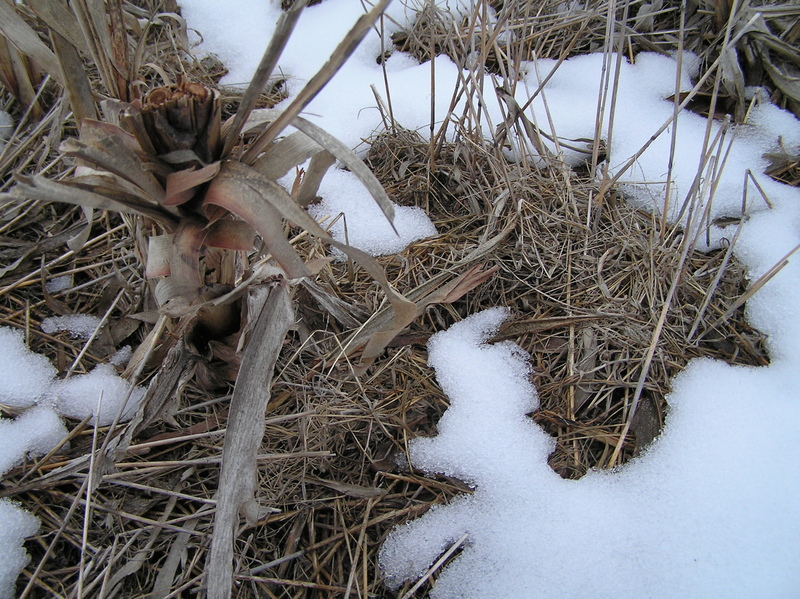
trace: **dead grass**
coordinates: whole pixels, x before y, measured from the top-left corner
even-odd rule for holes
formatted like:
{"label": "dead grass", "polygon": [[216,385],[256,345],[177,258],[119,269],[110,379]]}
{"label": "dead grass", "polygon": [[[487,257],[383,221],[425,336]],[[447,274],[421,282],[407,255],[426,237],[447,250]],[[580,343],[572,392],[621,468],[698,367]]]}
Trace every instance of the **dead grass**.
{"label": "dead grass", "polygon": [[[500,267],[494,278],[451,305],[433,306],[394,342],[366,376],[355,378],[340,349],[359,322],[381,309],[382,295],[371,277],[336,263],[320,272],[314,292],[299,287],[295,294],[300,320],[278,361],[259,460],[257,498],[263,509],[254,526],[243,526],[236,542],[236,597],[389,597],[376,566],[376,553],[390,528],[470,489],[460,481],[413,472],[402,459],[412,438],[433,435],[447,402],[427,365],[425,343],[430,335],[483,308],[506,304],[515,314],[497,336],[517,342],[530,354],[541,407],[530,416],[558,440],[550,464],[563,477],[577,478],[593,467],[609,468],[625,462],[659,433],[666,413],[670,379],[693,357],[708,356],[737,364],[767,365],[763,336],[745,323],[741,307],[718,323],[746,290],[742,267],[722,251],[680,258],[681,231],[668,230],[612,193],[597,203],[598,184],[586,175],[554,165],[538,170],[510,162],[466,131],[453,143],[432,144],[399,127],[370,140],[369,164],[396,203],[425,207],[441,233],[381,262],[395,287],[409,294],[444,273],[454,276],[477,262]],[[225,365],[209,354],[192,352],[170,414],[140,431],[127,453],[106,466],[84,524],[92,429],[72,420],[70,442],[52,456],[23,464],[5,476],[0,496],[16,499],[43,521],[40,533],[25,545],[34,559],[20,578],[22,597],[190,597],[202,591],[231,388],[202,373],[219,372]],[[108,327],[79,364],[86,371],[124,344],[139,345],[153,326],[155,307],[138,256],[140,221],[107,214],[96,220],[83,250],[68,253],[63,245],[84,223],[80,208],[33,203],[0,207],[0,323],[26,331],[31,349],[48,355],[62,373],[80,352],[81,344],[64,335],[46,336],[38,327],[42,317],[64,313],[105,314],[118,294]],[[526,5],[536,18],[509,8],[504,18],[517,37],[515,47],[482,42],[484,62],[500,74],[531,54],[554,57],[605,47],[607,4],[586,5],[585,12],[557,13],[552,2]],[[0,175],[6,190],[11,171],[63,173],[69,168],[56,157],[59,140],[75,132],[56,94],[42,120],[28,123],[0,159]],[[213,82],[220,74],[168,50],[174,38],[165,30],[151,41],[165,71],[153,80],[187,71],[200,81]],[[654,33],[631,35],[629,49],[673,48],[676,41],[673,7],[656,17]],[[431,21],[411,35],[420,50],[464,49],[468,38],[443,25],[432,42],[423,35]],[[646,355],[653,344],[655,349],[637,410],[632,403]],[[49,295],[43,283],[61,275],[73,276],[71,289]],[[685,38],[701,43],[714,15],[707,12]],[[672,281],[679,280],[660,335],[653,334]],[[144,372],[145,383],[163,370],[164,352],[156,352]],[[305,258],[323,254],[321,245],[301,239],[295,246]],[[350,306],[334,317],[318,298]],[[19,118],[25,111],[6,95],[1,100]],[[99,430],[100,439],[127,431],[125,426]],[[230,95],[231,114],[238,99]]]}

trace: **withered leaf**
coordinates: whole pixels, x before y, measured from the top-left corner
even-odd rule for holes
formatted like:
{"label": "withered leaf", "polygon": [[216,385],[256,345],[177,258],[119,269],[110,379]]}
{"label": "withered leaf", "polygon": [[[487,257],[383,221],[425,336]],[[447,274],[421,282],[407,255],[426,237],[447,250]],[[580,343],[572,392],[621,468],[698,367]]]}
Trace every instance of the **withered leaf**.
{"label": "withered leaf", "polygon": [[219,172],[220,164],[218,161],[199,169],[188,169],[175,172],[167,176],[166,181],[166,193],[163,204],[169,206],[175,206],[180,205],[190,200],[194,197],[197,187],[211,180]]}
{"label": "withered leaf", "polygon": [[[144,191],[156,202],[160,204],[164,199],[165,192],[154,176],[146,169],[142,161],[131,149],[121,136],[113,135],[108,135],[98,139],[91,139],[87,143],[70,137],[62,143],[60,149],[65,154],[79,158],[98,168],[106,170],[123,178],[136,185]],[[89,122],[88,118],[84,123],[84,129]]]}
{"label": "withered leaf", "polygon": [[259,234],[272,255],[290,278],[300,278],[310,275],[302,261],[286,238],[281,219],[281,214],[274,207],[270,199],[276,193],[276,188],[286,193],[281,187],[269,179],[263,178],[265,183],[261,184],[252,180],[254,175],[259,175],[256,171],[238,163],[228,161],[223,163],[219,174],[215,177],[206,193],[205,203],[223,207],[251,225]]}
{"label": "withered leaf", "polygon": [[294,325],[294,314],[285,280],[273,286],[261,288],[259,292],[267,296],[255,320],[255,327],[246,348],[232,397],[222,457],[213,534],[206,564],[208,575],[208,598],[219,599],[230,596],[233,571],[233,545],[241,513],[252,514],[254,507],[257,463],[256,458],[265,430],[264,416],[270,397],[270,390],[275,364],[289,328]]}
{"label": "withered leaf", "polygon": [[13,3],[4,2],[0,4],[0,32],[23,54],[35,62],[37,66],[63,85],[63,78],[58,60],[55,55],[39,38],[37,34],[23,19],[16,11]]}
{"label": "withered leaf", "polygon": [[61,202],[100,209],[132,214],[140,214],[148,216],[170,228],[175,225],[175,217],[156,206],[145,203],[137,198],[130,196],[124,197],[121,191],[113,198],[103,194],[94,192],[91,186],[83,186],[78,183],[52,181],[40,175],[28,176],[15,173],[14,178],[17,183],[15,191],[28,197],[49,202]]}
{"label": "withered leaf", "polygon": [[255,240],[255,231],[253,227],[246,222],[239,220],[216,220],[208,226],[208,233],[204,243],[210,247],[234,250],[248,251],[253,249]]}

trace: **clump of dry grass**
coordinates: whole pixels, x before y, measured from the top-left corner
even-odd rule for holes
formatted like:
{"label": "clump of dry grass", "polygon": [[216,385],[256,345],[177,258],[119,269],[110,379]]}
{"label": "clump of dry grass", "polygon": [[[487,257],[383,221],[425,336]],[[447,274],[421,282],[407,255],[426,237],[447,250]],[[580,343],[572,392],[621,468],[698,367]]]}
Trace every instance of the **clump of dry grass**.
{"label": "clump of dry grass", "polygon": [[[371,140],[367,161],[394,201],[426,208],[441,234],[379,261],[393,284],[413,299],[478,264],[498,268],[491,280],[452,303],[430,306],[389,348],[364,377],[351,376],[357,354],[344,355],[342,348],[361,323],[382,311],[380,289],[370,277],[337,263],[323,269],[313,283],[294,293],[300,321],[279,355],[258,463],[257,500],[264,509],[236,532],[235,597],[388,597],[375,562],[378,548],[391,527],[470,489],[460,481],[413,472],[404,459],[410,439],[431,435],[448,404],[427,365],[425,342],[433,333],[478,310],[495,305],[511,306],[514,315],[497,336],[517,342],[530,354],[541,407],[529,416],[558,440],[550,464],[563,477],[578,478],[591,468],[623,464],[658,434],[668,409],[669,380],[694,356],[709,356],[736,364],[767,364],[762,335],[748,326],[738,305],[747,285],[740,265],[723,251],[680,258],[682,231],[668,230],[612,193],[597,201],[598,182],[554,164],[537,170],[509,162],[460,121],[452,144],[440,136],[431,143],[398,126]],[[41,533],[26,545],[34,560],[20,579],[27,597],[181,597],[203,592],[231,389],[219,356],[197,351],[188,357],[167,418],[156,418],[134,437],[126,455],[109,464],[85,509],[93,429],[70,421],[71,436],[60,452],[15,468],[4,480],[0,495],[18,500],[42,521]],[[95,220],[82,250],[72,253],[63,246],[85,223],[80,208],[32,202],[1,207],[0,218],[1,264],[11,266],[0,275],[0,322],[26,331],[32,349],[47,354],[63,372],[81,351],[80,344],[65,335],[47,336],[37,328],[41,318],[56,313],[104,314],[113,304],[107,328],[79,364],[86,371],[123,344],[139,345],[152,328],[155,305],[137,257],[140,228],[134,219],[107,214]],[[607,46],[608,4],[587,4],[582,13],[558,13],[555,2],[495,4],[512,41],[501,44],[490,35],[474,35],[483,16],[444,25],[432,14],[403,43],[415,43],[419,53],[449,51],[460,65],[475,39],[483,62],[492,72],[513,74],[515,64],[534,55],[557,58]],[[0,160],[4,192],[11,172],[66,172],[53,148],[76,127],[65,115],[65,100],[53,92],[40,119],[30,121]],[[152,30],[146,46],[164,73],[150,72],[154,85],[188,71],[194,80],[212,83],[219,74],[187,59],[168,24]],[[667,8],[654,17],[653,31],[629,36],[629,49],[673,49],[677,43],[676,8]],[[685,28],[686,42],[706,43],[713,12],[698,15],[704,26]],[[323,244],[301,237],[293,247],[306,259],[324,254]],[[59,274],[74,277],[68,290],[48,295],[43,283]],[[679,281],[659,335],[656,325],[672,281]],[[654,349],[641,396],[633,406],[644,359]],[[167,356],[157,352],[143,375],[150,381]],[[128,432],[123,426],[98,431],[100,440]],[[239,98],[232,92],[224,106],[234,115]],[[6,97],[6,102],[19,117],[25,110]]]}
{"label": "clump of dry grass", "polygon": [[[447,246],[433,265],[423,267],[428,273],[443,270],[482,246],[494,245],[485,257],[501,267],[494,279],[470,294],[469,299],[448,308],[433,307],[428,317],[435,331],[482,308],[500,304],[512,307],[518,318],[501,328],[500,338],[514,340],[530,353],[541,407],[532,417],[560,441],[550,463],[564,476],[579,477],[592,467],[611,467],[623,462],[653,439],[663,423],[669,381],[692,357],[709,356],[736,364],[767,365],[762,336],[744,322],[741,308],[723,323],[716,323],[747,287],[742,270],[735,260],[725,263],[726,252],[692,253],[682,269],[678,271],[682,232],[675,230],[661,240],[658,222],[614,196],[602,205],[596,203],[597,184],[568,171],[526,171],[485,154],[474,162],[485,170],[470,174],[465,163],[459,169],[459,208],[452,212],[448,186],[433,184],[429,208],[447,232],[438,240]],[[399,197],[415,196],[419,181],[411,173],[425,171],[426,163],[408,164],[408,156],[424,156],[428,144],[405,132],[374,142],[369,160],[384,185]],[[676,298],[667,313],[666,326],[656,342],[656,354],[643,395],[644,406],[621,455],[611,459],[623,424],[630,415],[633,392],[673,278],[680,277]],[[452,172],[465,150],[448,144],[439,169]],[[469,200],[482,208],[483,217],[469,216]]]}

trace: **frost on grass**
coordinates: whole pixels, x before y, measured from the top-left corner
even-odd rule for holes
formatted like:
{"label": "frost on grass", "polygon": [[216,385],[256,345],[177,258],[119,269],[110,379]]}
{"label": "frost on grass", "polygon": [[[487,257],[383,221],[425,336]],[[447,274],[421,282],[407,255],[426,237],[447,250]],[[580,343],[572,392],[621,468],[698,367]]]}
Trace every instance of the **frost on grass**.
{"label": "frost on grass", "polygon": [[0,328],[0,404],[18,408],[25,408],[31,406],[44,395],[56,374],[56,370],[46,357],[40,355],[30,351],[25,345],[22,333],[9,328]]}
{"label": "frost on grass", "polygon": [[38,519],[21,508],[15,503],[3,497],[0,501],[0,554],[2,558],[0,562],[0,599],[12,599],[14,595],[15,583],[19,574],[28,563],[31,558],[22,546],[24,539],[35,534],[39,527]]}
{"label": "frost on grass", "polygon": [[[442,473],[469,481],[477,490],[398,528],[387,538],[380,555],[381,566],[391,587],[420,577],[441,554],[466,532],[466,547],[440,574],[430,597],[438,598],[626,596],[647,597],[793,597],[800,582],[796,564],[800,556],[800,506],[795,498],[800,486],[800,470],[784,458],[800,452],[797,434],[800,412],[792,386],[793,375],[777,376],[773,368],[734,367],[710,360],[695,360],[674,382],[669,418],[662,435],[642,457],[613,472],[591,472],[579,481],[561,479],[546,463],[554,441],[525,416],[536,404],[535,391],[527,380],[528,356],[512,344],[485,345],[485,341],[506,314],[496,308],[473,316],[430,339],[430,362],[452,405],[441,419],[438,437],[412,441],[409,450],[413,465],[430,473]],[[781,414],[781,423],[774,422],[773,414]],[[754,402],[770,404],[754,409]]]}

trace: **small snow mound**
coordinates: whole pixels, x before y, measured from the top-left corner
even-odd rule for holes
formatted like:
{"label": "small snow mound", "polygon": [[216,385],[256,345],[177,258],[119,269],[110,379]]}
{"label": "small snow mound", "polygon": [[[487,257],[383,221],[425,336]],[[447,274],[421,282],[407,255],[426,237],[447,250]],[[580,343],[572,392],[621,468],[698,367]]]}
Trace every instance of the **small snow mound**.
{"label": "small snow mound", "polygon": [[331,234],[336,240],[376,256],[396,253],[401,251],[411,243],[437,234],[436,228],[422,209],[417,207],[395,206],[394,230],[386,217],[362,183],[352,173],[341,170],[330,170],[320,186],[320,194],[324,201],[309,208],[309,213],[318,220],[343,214],[330,229]]}
{"label": "small snow mound", "polygon": [[73,284],[72,276],[68,275],[64,275],[50,279],[46,282],[45,287],[46,291],[51,294],[57,293],[71,288]]}
{"label": "small snow mound", "polygon": [[18,576],[31,559],[23,546],[24,539],[33,536],[39,528],[39,520],[34,516],[6,498],[1,498],[0,503],[0,548],[2,548],[2,560],[0,560],[0,599],[11,599],[15,594],[15,583]]}
{"label": "small snow mound", "polygon": [[93,335],[102,322],[100,318],[88,315],[71,315],[69,316],[62,316],[50,317],[43,319],[41,326],[42,330],[48,334],[64,331],[68,331],[73,338],[88,339]]}
{"label": "small snow mound", "polygon": [[105,426],[111,424],[122,407],[121,422],[132,418],[145,392],[144,387],[136,386],[126,402],[129,387],[129,383],[118,376],[113,367],[107,364],[100,364],[88,374],[76,376],[56,384],[52,391],[55,401],[56,410],[64,416],[82,419],[92,415],[91,424]]}
{"label": "small snow mound", "polygon": [[58,445],[68,435],[67,431],[58,415],[51,408],[40,406],[27,411],[13,420],[0,418],[0,438],[4,439],[0,447],[0,477],[24,460],[26,456],[36,457],[46,454]]}
{"label": "small snow mound", "polygon": [[25,346],[22,333],[10,328],[0,328],[0,392],[0,403],[17,408],[23,408],[31,406],[44,395],[56,374],[56,370],[46,357],[32,352]]}

